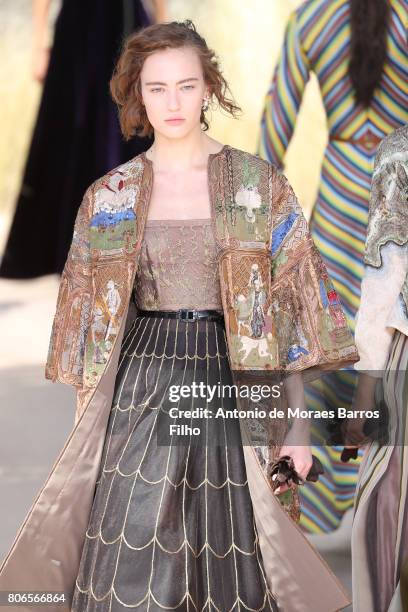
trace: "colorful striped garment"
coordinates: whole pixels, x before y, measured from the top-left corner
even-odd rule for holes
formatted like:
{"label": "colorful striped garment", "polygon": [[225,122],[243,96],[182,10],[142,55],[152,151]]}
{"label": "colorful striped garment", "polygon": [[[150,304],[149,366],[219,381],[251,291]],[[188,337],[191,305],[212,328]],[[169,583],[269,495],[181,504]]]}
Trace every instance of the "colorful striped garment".
{"label": "colorful striped garment", "polygon": [[[262,119],[259,155],[281,166],[292,134],[303,93],[312,70],[318,79],[327,116],[329,138],[322,166],[320,187],[316,204],[313,209],[310,223],[313,237],[324,258],[342,302],[350,327],[354,330],[356,312],[359,306],[364,247],[368,217],[368,203],[374,157],[379,140],[408,121],[408,53],[407,46],[408,0],[390,0],[391,11],[388,32],[388,53],[379,87],[375,90],[370,107],[355,104],[353,87],[348,72],[350,52],[350,6],[348,0],[307,0],[291,15],[286,31],[283,49],[266,99]],[[305,486],[302,491],[302,526],[311,532],[328,531],[337,527],[344,511],[352,505],[358,464],[340,464],[338,447],[330,448],[319,447],[313,450],[325,464],[326,475],[318,484]],[[308,395],[308,403],[314,408],[319,405],[319,396],[312,391]],[[346,373],[334,383],[342,390],[352,373]]]}

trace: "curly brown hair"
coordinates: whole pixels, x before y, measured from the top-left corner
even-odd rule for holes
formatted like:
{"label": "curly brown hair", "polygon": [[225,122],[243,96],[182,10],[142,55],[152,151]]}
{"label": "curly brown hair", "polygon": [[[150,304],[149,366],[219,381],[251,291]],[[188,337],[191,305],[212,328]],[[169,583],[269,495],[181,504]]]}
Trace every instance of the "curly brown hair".
{"label": "curly brown hair", "polygon": [[[200,36],[191,20],[180,22],[159,23],[147,27],[131,35],[125,40],[122,51],[110,82],[110,89],[112,97],[119,109],[119,118],[122,132],[126,141],[136,134],[140,137],[153,135],[153,129],[148,119],[142,97],[140,76],[145,59],[155,52],[171,48],[191,47],[196,51],[201,62],[205,81],[209,90],[210,96],[216,98],[220,107],[234,117],[242,109],[229,97],[230,91],[228,85],[222,74],[217,56],[213,50],[208,47],[204,38]],[[210,127],[202,109],[200,120],[204,131]]]}

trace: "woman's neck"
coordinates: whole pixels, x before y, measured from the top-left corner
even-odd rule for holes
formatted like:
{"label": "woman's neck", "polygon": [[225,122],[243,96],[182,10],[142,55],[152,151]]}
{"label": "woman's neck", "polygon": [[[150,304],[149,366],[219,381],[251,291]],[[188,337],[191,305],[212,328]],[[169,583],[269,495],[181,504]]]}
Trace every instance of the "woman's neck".
{"label": "woman's neck", "polygon": [[153,162],[156,171],[177,172],[182,172],[203,167],[207,164],[209,154],[216,153],[222,149],[222,144],[204,134],[200,130],[200,134],[194,134],[182,139],[169,139],[156,134],[154,142],[152,146],[146,153],[147,157]]}

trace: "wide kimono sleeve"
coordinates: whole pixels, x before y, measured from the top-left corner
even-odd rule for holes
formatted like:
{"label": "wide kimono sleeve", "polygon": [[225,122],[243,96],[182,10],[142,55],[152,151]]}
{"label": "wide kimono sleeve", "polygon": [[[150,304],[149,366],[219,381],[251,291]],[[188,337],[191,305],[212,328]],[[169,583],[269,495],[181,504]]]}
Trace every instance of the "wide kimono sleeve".
{"label": "wide kimono sleeve", "polygon": [[407,296],[408,252],[408,175],[406,158],[399,152],[399,142],[394,143],[395,135],[392,135],[380,145],[375,161],[370,198],[368,229],[364,256],[365,268],[361,289],[361,300],[356,322],[356,342],[361,360],[355,364],[355,368],[376,377],[381,377],[387,361],[395,329],[408,336]]}
{"label": "wide kimono sleeve", "polygon": [[261,157],[281,167],[283,163],[283,159],[293,133],[297,116],[305,88],[310,76],[309,60],[304,52],[300,36],[296,11],[291,15],[286,29],[283,46],[264,104],[261,121],[261,127],[258,151]]}
{"label": "wide kimono sleeve", "polygon": [[339,297],[335,290],[322,258],[314,243],[300,205],[288,181],[277,168],[272,168],[272,185],[271,286],[272,310],[274,317],[280,368],[288,372],[306,370],[305,375],[311,377],[316,374],[316,369],[338,369],[353,363],[359,358],[352,335],[347,323]]}
{"label": "wide kimono sleeve", "polygon": [[91,256],[90,249],[90,224],[92,215],[93,197],[93,185],[86,192],[78,211],[75,223],[72,242],[61,278],[54,319],[53,323],[45,372],[45,377],[53,381],[58,380],[78,387],[82,387],[85,338],[90,325],[92,290]]}

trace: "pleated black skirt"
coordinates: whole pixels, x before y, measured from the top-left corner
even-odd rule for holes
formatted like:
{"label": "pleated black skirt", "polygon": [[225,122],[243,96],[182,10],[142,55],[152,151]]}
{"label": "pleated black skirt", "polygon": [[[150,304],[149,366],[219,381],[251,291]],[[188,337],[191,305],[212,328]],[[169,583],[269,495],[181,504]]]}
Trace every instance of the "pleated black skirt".
{"label": "pleated black skirt", "polygon": [[[111,410],[97,483],[73,598],[72,610],[76,612],[100,612],[177,610],[184,611],[278,610],[266,580],[248,485],[238,419],[217,418],[185,419],[170,418],[171,413],[200,408],[232,410],[236,405],[235,397],[216,397],[210,402],[201,396],[178,398],[177,390],[182,384],[191,389],[192,384],[233,385],[228,362],[226,338],[223,323],[204,321],[187,322],[170,319],[138,317],[123,341]],[[198,426],[201,434],[169,435],[169,424]]]}

